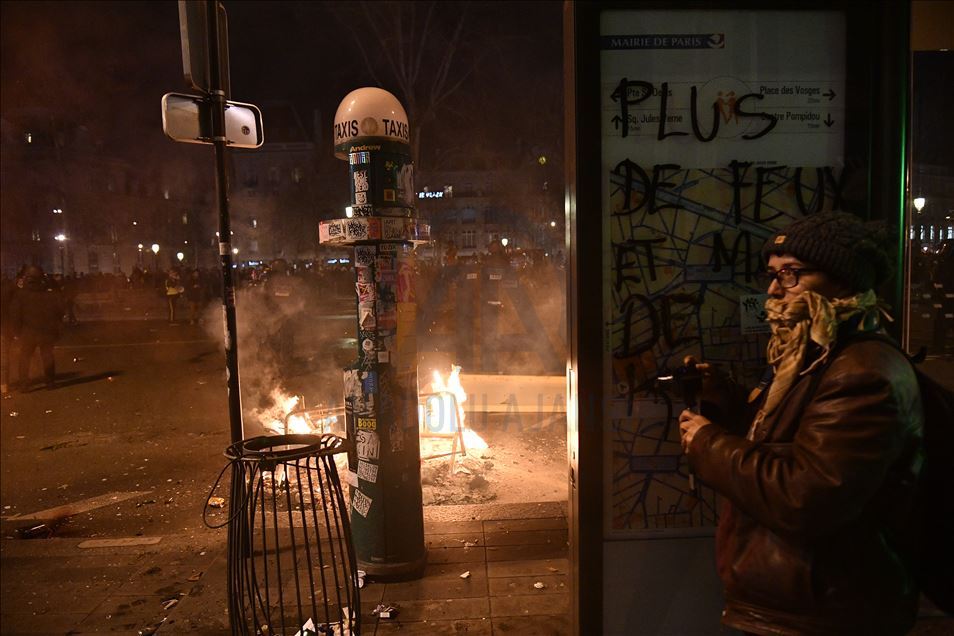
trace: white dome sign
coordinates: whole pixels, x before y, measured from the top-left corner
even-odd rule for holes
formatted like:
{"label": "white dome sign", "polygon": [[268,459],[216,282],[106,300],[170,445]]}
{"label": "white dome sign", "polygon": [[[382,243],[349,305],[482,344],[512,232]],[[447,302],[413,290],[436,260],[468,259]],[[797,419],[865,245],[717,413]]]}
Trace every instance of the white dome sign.
{"label": "white dome sign", "polygon": [[353,91],[344,98],[337,109],[334,121],[334,144],[336,157],[346,160],[350,146],[356,142],[360,143],[368,138],[375,138],[410,145],[409,127],[406,112],[397,98],[389,92],[379,88],[365,87]]}

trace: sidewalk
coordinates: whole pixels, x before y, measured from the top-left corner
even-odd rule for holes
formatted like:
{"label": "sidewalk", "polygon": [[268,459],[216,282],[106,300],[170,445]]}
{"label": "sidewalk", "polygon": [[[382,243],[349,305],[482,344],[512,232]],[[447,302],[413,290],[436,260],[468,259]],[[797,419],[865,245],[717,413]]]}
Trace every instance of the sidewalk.
{"label": "sidewalk", "polygon": [[[88,540],[55,538],[24,540],[5,537],[0,541],[0,592],[4,601],[0,610],[0,633],[7,634],[185,634],[210,635],[229,634],[226,594],[226,534],[224,530],[201,537],[179,535]],[[429,562],[423,579],[398,583],[368,583],[362,591],[363,634],[568,634],[567,524],[565,503],[501,504],[426,507],[425,528]],[[394,619],[375,619],[369,612],[380,602],[399,608]],[[469,578],[459,578],[467,570]]]}

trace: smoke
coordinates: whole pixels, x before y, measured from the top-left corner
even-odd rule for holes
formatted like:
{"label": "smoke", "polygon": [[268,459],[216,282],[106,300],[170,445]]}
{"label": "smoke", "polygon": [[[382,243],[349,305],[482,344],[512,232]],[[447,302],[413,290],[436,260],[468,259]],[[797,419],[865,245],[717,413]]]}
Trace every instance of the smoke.
{"label": "smoke", "polygon": [[[464,266],[451,276],[439,276],[433,271],[424,270],[418,289],[418,315],[425,318],[418,325],[418,343],[422,358],[443,372],[451,363],[462,364],[465,373],[496,373],[510,375],[563,375],[566,362],[566,297],[565,270],[554,262],[545,262],[519,270]],[[421,377],[429,377],[430,368],[420,368]],[[501,272],[499,282],[492,280]]]}
{"label": "smoke", "polygon": [[[332,408],[343,406],[342,370],[355,355],[355,317],[341,312],[348,304],[345,298],[335,297],[319,277],[275,276],[269,284],[244,287],[237,292],[236,309],[240,383],[247,437],[262,433],[264,425],[274,420],[284,396],[303,396],[303,406],[310,408],[321,406]],[[210,334],[220,338],[223,321],[221,306],[209,309],[205,323]]]}

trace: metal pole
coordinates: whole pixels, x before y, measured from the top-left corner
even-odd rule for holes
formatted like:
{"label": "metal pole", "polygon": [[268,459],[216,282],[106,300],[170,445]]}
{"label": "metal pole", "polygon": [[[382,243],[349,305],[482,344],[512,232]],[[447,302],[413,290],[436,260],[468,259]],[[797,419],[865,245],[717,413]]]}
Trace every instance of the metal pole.
{"label": "metal pole", "polygon": [[228,196],[229,190],[226,160],[227,156],[225,121],[226,98],[221,73],[222,64],[219,53],[219,38],[218,1],[209,1],[207,5],[207,22],[209,33],[208,43],[209,47],[210,92],[209,96],[212,103],[212,130],[216,167],[216,187],[219,217],[219,251],[223,280],[223,309],[225,324],[225,348],[227,373],[229,413],[231,440],[234,444],[244,438],[239,376],[235,298],[232,268],[232,254]]}

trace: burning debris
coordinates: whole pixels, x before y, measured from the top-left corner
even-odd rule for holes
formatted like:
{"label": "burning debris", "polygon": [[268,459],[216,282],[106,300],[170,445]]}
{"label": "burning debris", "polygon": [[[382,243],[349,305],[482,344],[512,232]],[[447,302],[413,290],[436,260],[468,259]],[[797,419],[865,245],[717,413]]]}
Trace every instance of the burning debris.
{"label": "burning debris", "polygon": [[314,408],[306,408],[303,396],[286,394],[281,388],[274,388],[269,395],[270,405],[263,408],[252,410],[252,416],[259,421],[267,434],[319,434],[331,432],[341,432],[339,423],[343,414],[343,408],[331,409],[321,406]]}

